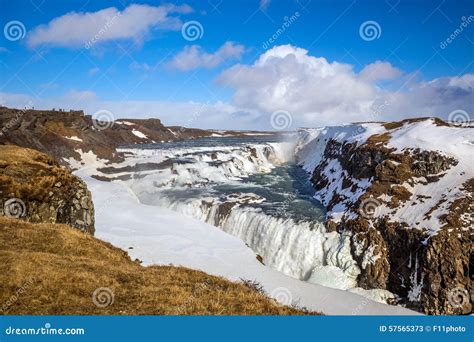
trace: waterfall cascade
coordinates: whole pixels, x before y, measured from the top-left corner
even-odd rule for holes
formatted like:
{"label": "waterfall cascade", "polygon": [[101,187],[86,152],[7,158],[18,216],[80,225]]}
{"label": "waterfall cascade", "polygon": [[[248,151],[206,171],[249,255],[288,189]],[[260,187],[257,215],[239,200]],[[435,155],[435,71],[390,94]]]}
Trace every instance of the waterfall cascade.
{"label": "waterfall cascade", "polygon": [[207,222],[244,241],[257,255],[264,264],[294,278],[340,289],[352,289],[357,287],[356,280],[360,270],[353,258],[350,249],[350,233],[327,232],[324,225],[325,211],[313,198],[314,193],[307,173],[294,164],[295,142],[259,142],[219,146],[170,146],[164,149],[126,149],[135,158],[148,161],[161,160],[156,170],[135,173],[126,183],[143,204],[169,208],[188,216]]}

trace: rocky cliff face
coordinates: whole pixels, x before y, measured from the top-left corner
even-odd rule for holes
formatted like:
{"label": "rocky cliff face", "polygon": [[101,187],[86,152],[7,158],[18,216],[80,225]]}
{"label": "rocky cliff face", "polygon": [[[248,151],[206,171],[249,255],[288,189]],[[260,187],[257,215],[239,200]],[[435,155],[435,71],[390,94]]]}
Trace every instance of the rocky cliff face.
{"label": "rocky cliff face", "polygon": [[24,147],[33,148],[50,155],[63,165],[67,165],[70,158],[81,161],[85,154],[108,161],[118,161],[122,160],[121,154],[116,152],[116,148],[120,145],[150,143],[172,140],[209,136],[212,132],[196,129],[192,129],[181,127],[165,127],[159,119],[125,119],[113,121],[98,121],[80,111],[72,111],[68,112],[53,110],[12,109],[4,107],[0,107],[0,144],[13,144]]}
{"label": "rocky cliff face", "polygon": [[91,195],[83,181],[69,172],[66,168],[62,167],[50,157],[37,151],[10,145],[0,145],[0,215],[22,219],[34,223],[63,223],[90,234],[94,235],[94,210]]}
{"label": "rocky cliff face", "polygon": [[[472,312],[472,263],[471,240],[474,227],[474,171],[471,164],[474,153],[474,128],[451,127],[437,120],[420,120],[383,125],[377,124],[348,127],[316,132],[317,137],[300,148],[300,162],[312,171],[312,181],[316,190],[316,196],[328,209],[327,229],[352,233],[351,252],[361,271],[357,283],[364,288],[383,288],[399,296],[399,302],[429,314],[466,314]],[[320,155],[311,159],[311,149]]]}

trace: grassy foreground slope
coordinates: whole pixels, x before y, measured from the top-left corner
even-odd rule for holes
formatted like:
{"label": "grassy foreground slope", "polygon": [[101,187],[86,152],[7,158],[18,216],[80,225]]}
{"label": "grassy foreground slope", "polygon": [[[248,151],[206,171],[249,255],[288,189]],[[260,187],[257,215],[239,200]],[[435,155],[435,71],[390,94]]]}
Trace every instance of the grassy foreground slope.
{"label": "grassy foreground slope", "polygon": [[33,224],[13,218],[0,217],[0,314],[93,314],[117,314],[121,315],[154,314],[174,315],[179,314],[214,315],[290,315],[307,313],[299,309],[282,306],[250,286],[240,283],[235,283],[197,271],[180,267],[164,266],[143,267],[138,262],[132,261],[126,252],[69,226],[60,224]]}

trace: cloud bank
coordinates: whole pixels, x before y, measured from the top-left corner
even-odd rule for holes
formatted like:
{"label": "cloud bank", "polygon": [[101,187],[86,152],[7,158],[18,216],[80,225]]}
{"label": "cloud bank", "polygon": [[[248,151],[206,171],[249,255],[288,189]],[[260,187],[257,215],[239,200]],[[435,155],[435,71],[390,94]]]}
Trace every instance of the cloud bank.
{"label": "cloud bank", "polygon": [[96,12],[71,12],[52,20],[47,24],[39,26],[30,31],[27,37],[27,44],[31,49],[42,45],[75,48],[83,47],[88,44],[105,42],[114,40],[129,39],[140,42],[146,38],[152,30],[177,30],[181,29],[182,21],[175,15],[188,13],[193,10],[187,5],[178,6],[169,4],[160,6],[153,6],[137,4],[133,4],[120,11],[114,7],[107,8]]}
{"label": "cloud bank", "polygon": [[[4,105],[21,108],[31,102],[37,108],[47,108],[84,109],[88,115],[104,109],[113,112],[116,118],[131,118],[159,117],[166,125],[184,125],[189,127],[231,129],[271,129],[271,114],[282,110],[291,114],[292,130],[302,126],[311,127],[363,121],[390,121],[413,117],[435,116],[446,119],[452,111],[463,110],[473,117],[474,109],[474,73],[422,81],[413,81],[412,74],[406,74],[387,62],[375,61],[357,72],[351,64],[331,62],[322,57],[311,56],[306,50],[289,45],[275,47],[265,52],[253,64],[237,64],[223,71],[216,79],[217,84],[231,88],[233,96],[229,102],[200,103],[196,102],[142,101],[106,101],[90,91],[72,91],[59,98],[37,99],[23,94],[0,93],[0,102]],[[197,47],[184,49],[175,67],[181,70],[189,70],[199,67],[212,67],[221,63],[223,59],[238,56],[241,50],[231,43],[226,43],[214,53],[207,53]],[[380,86],[380,82],[384,83],[385,88]]]}
{"label": "cloud bank", "polygon": [[[474,108],[474,74],[467,74],[462,76],[438,78],[430,81],[403,83],[402,72],[387,62],[377,61],[368,65],[359,72],[354,71],[353,65],[334,62],[329,62],[324,58],[309,55],[307,50],[288,45],[275,47],[265,52],[251,65],[236,65],[224,71],[217,79],[218,84],[229,87],[233,90],[233,105],[245,111],[256,111],[265,117],[276,111],[286,111],[290,113],[295,124],[301,126],[311,126],[344,123],[356,121],[391,120],[417,116],[435,116],[447,118],[451,111],[459,109],[472,113]],[[378,86],[378,81],[391,81],[403,84],[388,88],[396,90],[385,90]]]}

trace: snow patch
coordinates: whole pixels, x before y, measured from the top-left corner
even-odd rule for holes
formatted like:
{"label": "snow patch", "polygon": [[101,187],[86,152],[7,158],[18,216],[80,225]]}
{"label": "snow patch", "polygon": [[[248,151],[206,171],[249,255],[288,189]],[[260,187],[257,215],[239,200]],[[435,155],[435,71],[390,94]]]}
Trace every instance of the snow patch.
{"label": "snow patch", "polygon": [[71,140],[79,142],[83,142],[84,141],[80,138],[76,136],[72,136],[68,137],[66,136],[65,138],[69,140]]}
{"label": "snow patch", "polygon": [[115,123],[123,125],[132,126],[136,125],[135,124],[131,122],[125,121],[115,121]]}
{"label": "snow patch", "polygon": [[133,129],[132,132],[134,135],[142,139],[148,139],[148,138],[145,134],[140,131]]}

